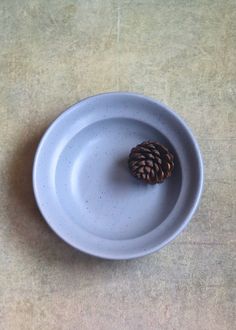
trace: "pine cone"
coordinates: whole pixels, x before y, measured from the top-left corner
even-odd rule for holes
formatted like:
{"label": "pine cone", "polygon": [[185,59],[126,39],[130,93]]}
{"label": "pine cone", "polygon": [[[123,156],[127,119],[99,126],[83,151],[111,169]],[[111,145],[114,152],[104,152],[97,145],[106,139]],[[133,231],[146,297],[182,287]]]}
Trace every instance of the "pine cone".
{"label": "pine cone", "polygon": [[145,141],[132,149],[130,153],[128,162],[130,170],[133,176],[147,183],[151,184],[162,183],[166,177],[172,176],[171,175],[174,167],[173,156],[168,150],[167,148],[157,142]]}

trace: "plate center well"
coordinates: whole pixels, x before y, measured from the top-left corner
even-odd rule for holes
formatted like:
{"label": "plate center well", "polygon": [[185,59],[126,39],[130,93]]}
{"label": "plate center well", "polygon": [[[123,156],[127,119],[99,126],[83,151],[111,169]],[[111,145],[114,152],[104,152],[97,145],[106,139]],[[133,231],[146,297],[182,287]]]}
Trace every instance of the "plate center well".
{"label": "plate center well", "polygon": [[143,122],[131,119],[123,119],[115,118],[97,122],[85,128],[72,138],[61,152],[58,163],[55,176],[57,195],[64,210],[70,219],[87,231],[101,237],[114,240],[119,240],[135,238],[146,234],[162,223],[174,207],[178,197],[181,185],[181,177],[179,164],[177,160],[173,175],[162,184],[153,186],[144,184],[130,175],[127,162],[130,149],[145,140],[154,140],[164,144],[174,152],[168,140],[153,127]]}

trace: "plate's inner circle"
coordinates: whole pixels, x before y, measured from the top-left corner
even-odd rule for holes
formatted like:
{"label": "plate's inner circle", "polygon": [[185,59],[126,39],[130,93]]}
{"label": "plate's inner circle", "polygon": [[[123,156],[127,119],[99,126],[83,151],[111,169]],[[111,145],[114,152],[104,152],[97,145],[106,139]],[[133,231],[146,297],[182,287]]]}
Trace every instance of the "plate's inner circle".
{"label": "plate's inner circle", "polygon": [[130,175],[127,163],[130,149],[145,140],[155,140],[165,145],[176,155],[168,139],[155,128],[141,121],[130,119],[113,118],[96,122],[80,131],[66,144],[59,156],[55,174],[55,184],[56,194],[68,218],[76,225],[93,234],[102,238],[115,240],[132,239],[143,235],[154,229],[164,221],[175,205],[181,188],[181,172],[178,160],[175,156],[175,167],[173,175],[162,184],[153,186],[143,184]]}

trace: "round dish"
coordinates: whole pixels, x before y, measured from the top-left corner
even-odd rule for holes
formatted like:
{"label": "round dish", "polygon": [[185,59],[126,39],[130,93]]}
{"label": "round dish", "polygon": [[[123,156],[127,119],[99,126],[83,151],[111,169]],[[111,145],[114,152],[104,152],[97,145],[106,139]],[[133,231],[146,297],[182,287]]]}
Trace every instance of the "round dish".
{"label": "round dish", "polygon": [[[69,108],[54,121],[43,136],[36,153],[33,169],[33,187],[38,206],[45,219],[54,232],[70,245],[82,251],[95,256],[111,259],[129,259],[146,255],[158,250],[174,238],[187,225],[195,210],[200,198],[203,182],[203,167],[199,148],[191,132],[182,120],[166,106],[155,100],[138,94],[117,92],[102,94],[87,98]],[[129,173],[127,161],[130,149],[145,140],[155,140],[166,146],[175,157],[175,166],[172,176],[162,184],[151,186],[138,181]]]}

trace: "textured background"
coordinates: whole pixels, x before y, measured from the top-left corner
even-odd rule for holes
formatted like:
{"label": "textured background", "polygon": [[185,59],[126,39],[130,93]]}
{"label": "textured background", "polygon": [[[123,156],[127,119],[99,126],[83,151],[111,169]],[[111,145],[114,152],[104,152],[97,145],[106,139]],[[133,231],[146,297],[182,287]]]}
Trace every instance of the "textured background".
{"label": "textured background", "polygon": [[[151,329],[222,330],[234,328],[236,291],[235,286],[236,187],[235,183],[236,143],[236,62],[236,1],[191,1],[187,0],[171,1],[119,1],[97,0],[93,1],[53,0],[0,0],[0,143],[1,148],[0,161],[0,329],[6,330],[37,329],[96,330]],[[67,107],[84,97],[101,92],[114,90],[134,91],[152,96],[166,103],[184,118],[198,138],[205,162],[205,186],[202,201],[197,213],[188,227],[177,239],[159,253],[137,260],[121,262],[102,261],[82,254],[67,246],[51,232],[38,212],[32,195],[31,180],[32,159],[41,134],[50,122]]]}

